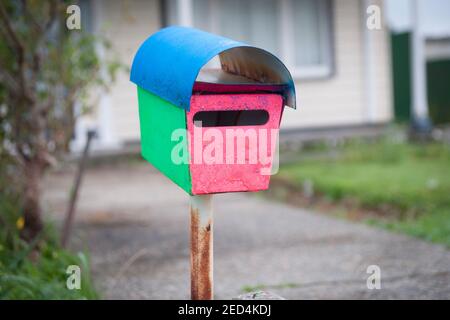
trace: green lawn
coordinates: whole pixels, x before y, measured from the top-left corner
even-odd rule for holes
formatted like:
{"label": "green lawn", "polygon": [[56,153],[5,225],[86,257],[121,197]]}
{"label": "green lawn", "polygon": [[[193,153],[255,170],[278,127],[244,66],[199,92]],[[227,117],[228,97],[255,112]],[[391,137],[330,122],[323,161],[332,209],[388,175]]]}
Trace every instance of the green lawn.
{"label": "green lawn", "polygon": [[[274,177],[275,181],[283,181],[301,191],[306,181],[313,186],[315,195],[337,204],[350,200],[360,208],[364,219],[370,223],[400,231],[432,241],[444,243],[450,246],[450,147],[441,143],[424,144],[410,144],[384,140],[376,142],[354,141],[333,150],[336,156],[332,159],[325,157],[319,159],[309,158],[282,167],[278,175]],[[363,213],[372,209],[376,214],[368,216]]]}

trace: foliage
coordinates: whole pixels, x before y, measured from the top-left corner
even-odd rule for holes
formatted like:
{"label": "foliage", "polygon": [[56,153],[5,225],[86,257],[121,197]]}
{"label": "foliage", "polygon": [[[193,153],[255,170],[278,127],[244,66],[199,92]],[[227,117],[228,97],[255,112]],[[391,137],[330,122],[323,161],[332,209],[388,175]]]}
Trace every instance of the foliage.
{"label": "foliage", "polygon": [[95,103],[95,93],[108,87],[121,65],[114,57],[100,59],[97,52],[102,49],[109,49],[108,42],[82,30],[69,30],[66,26],[67,8],[74,1],[54,0],[47,1],[29,0],[20,1],[4,0],[0,4],[0,157],[8,160],[8,170],[2,173],[1,179],[10,181],[7,187],[13,185],[18,193],[18,199],[25,221],[22,236],[30,240],[34,238],[42,228],[40,201],[40,182],[47,168],[56,161],[59,156],[66,152],[73,133],[76,117],[90,110]]}
{"label": "foliage", "polygon": [[[95,298],[96,294],[89,281],[88,261],[84,254],[74,255],[58,247],[55,232],[41,219],[41,181],[48,167],[56,162],[67,150],[74,131],[74,125],[77,117],[92,110],[96,103],[96,96],[112,83],[117,72],[122,66],[111,52],[108,42],[101,38],[88,33],[82,25],[82,30],[69,30],[66,26],[67,8],[78,1],[58,0],[0,0],[0,7],[0,297],[4,299],[16,299]],[[66,290],[66,267],[74,263],[82,268],[82,290]],[[101,59],[97,53],[103,50],[106,54]]]}
{"label": "foliage", "polygon": [[450,146],[444,143],[437,142],[426,144],[414,144],[389,138],[385,138],[380,141],[355,140],[337,147],[337,157],[316,160],[311,159],[282,167],[279,174],[275,179],[280,179],[291,182],[301,191],[306,180],[313,184],[315,194],[322,194],[331,201],[340,202],[350,200],[356,203],[360,208],[375,209],[378,214],[370,219],[370,223],[400,231],[430,240],[450,244],[450,199],[449,195],[450,185]]}
{"label": "foliage", "polygon": [[[20,230],[23,226],[23,220],[16,207],[14,199],[9,199],[0,194],[0,208],[1,212],[0,221],[0,265],[0,299],[93,299],[98,298],[89,276],[89,262],[87,256],[81,252],[76,255],[61,249],[56,240],[56,234],[52,228],[48,226],[33,242],[29,243],[20,238]],[[78,265],[81,269],[81,290],[69,290],[66,286],[67,277],[66,270],[69,265]],[[39,255],[35,250],[38,245],[40,249]]]}

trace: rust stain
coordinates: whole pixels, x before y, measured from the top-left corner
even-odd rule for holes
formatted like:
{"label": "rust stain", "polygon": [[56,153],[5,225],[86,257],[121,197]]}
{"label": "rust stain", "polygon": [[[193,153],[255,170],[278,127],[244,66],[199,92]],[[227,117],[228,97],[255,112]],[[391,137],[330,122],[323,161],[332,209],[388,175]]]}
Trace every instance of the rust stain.
{"label": "rust stain", "polygon": [[202,227],[198,210],[191,207],[191,244],[190,242],[191,250],[191,300],[211,300],[213,296],[212,281],[212,222],[209,218],[205,226]]}

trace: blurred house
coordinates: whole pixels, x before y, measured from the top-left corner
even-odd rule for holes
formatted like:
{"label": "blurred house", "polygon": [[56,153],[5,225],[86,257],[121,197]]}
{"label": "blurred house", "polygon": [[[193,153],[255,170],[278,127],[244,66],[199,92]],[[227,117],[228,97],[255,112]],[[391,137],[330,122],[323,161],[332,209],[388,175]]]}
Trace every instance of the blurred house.
{"label": "blurred house", "polygon": [[[297,100],[298,110],[287,110],[281,126],[284,131],[341,127],[364,126],[389,122],[392,118],[390,52],[388,31],[383,22],[384,17],[383,0],[167,0],[117,1],[96,0],[82,2],[82,13],[89,29],[110,39],[122,62],[131,66],[132,59],[141,42],[160,28],[173,24],[191,26],[265,48],[275,54],[287,65],[296,81]],[[120,148],[139,139],[138,105],[135,85],[130,82],[128,74],[122,74],[108,93],[104,93],[94,114],[78,121],[75,140],[73,145],[74,149],[79,149],[84,143],[86,129],[93,126],[98,129],[98,138],[93,147],[100,149]],[[367,7],[373,3],[381,9],[381,29],[369,30],[366,25],[368,16]],[[104,56],[110,53],[100,52]]]}
{"label": "blurred house", "polygon": [[[391,34],[392,48],[393,82],[394,109],[395,119],[399,121],[409,121],[414,114],[415,99],[419,93],[423,98],[426,109],[425,114],[434,125],[450,124],[450,92],[448,84],[450,80],[450,2],[446,0],[387,0],[386,5],[387,20]],[[417,36],[419,45],[423,47],[418,61],[414,61],[414,40]],[[417,87],[413,80],[414,76],[423,80]],[[420,67],[424,67],[423,76],[415,74]],[[421,14],[414,14],[415,10]]]}

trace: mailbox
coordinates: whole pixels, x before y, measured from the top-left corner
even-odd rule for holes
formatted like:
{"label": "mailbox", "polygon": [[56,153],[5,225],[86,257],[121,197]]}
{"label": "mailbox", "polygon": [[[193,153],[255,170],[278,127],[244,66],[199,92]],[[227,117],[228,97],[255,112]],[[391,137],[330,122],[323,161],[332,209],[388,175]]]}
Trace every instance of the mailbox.
{"label": "mailbox", "polygon": [[[164,174],[191,195],[244,191],[255,191],[268,189],[270,174],[281,117],[285,106],[295,108],[295,90],[291,74],[280,60],[265,50],[195,29],[182,27],[168,27],[157,32],[142,43],[134,58],[130,79],[137,87],[140,123],[142,156]],[[219,68],[209,68],[208,63],[217,56],[220,63]]]}

